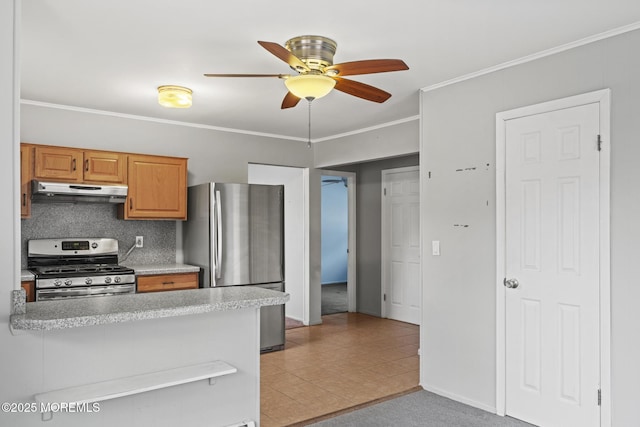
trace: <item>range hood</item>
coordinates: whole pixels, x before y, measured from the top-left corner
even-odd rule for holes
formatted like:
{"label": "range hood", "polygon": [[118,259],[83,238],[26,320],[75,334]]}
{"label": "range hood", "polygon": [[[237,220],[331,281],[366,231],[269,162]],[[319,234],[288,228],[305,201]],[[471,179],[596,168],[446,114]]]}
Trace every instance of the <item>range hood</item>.
{"label": "range hood", "polygon": [[65,203],[79,203],[83,202],[90,203],[124,203],[126,199],[128,187],[124,185],[81,184],[56,182],[45,182],[37,180],[32,180],[32,202]]}

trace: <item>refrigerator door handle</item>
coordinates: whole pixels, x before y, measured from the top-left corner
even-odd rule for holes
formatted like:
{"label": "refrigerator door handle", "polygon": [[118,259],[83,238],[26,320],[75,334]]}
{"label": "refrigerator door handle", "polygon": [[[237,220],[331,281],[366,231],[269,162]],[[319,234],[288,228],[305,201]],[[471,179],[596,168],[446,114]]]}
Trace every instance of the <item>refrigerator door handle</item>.
{"label": "refrigerator door handle", "polygon": [[216,244],[215,253],[215,277],[220,280],[221,277],[222,248],[223,237],[222,234],[221,202],[221,198],[220,191],[215,191],[216,217],[216,239],[215,246]]}

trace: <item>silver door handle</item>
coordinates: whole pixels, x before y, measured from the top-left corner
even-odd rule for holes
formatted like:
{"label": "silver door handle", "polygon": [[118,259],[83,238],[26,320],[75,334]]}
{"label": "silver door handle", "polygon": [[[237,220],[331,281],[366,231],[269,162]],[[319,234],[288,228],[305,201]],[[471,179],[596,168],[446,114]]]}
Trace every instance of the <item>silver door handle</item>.
{"label": "silver door handle", "polygon": [[507,279],[505,278],[503,282],[504,286],[508,288],[513,289],[517,288],[519,285],[519,283],[517,279]]}
{"label": "silver door handle", "polygon": [[221,202],[221,198],[220,191],[215,191],[216,211],[216,252],[215,259],[216,257],[215,275],[216,279],[220,279],[221,277],[222,249],[223,239],[222,233]]}

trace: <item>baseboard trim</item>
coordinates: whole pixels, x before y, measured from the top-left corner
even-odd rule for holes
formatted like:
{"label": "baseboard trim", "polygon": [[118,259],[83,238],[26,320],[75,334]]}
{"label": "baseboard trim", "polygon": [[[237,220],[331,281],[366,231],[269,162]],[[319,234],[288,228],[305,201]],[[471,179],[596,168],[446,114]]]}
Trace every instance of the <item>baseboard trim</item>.
{"label": "baseboard trim", "polygon": [[448,392],[444,390],[429,385],[421,384],[420,386],[425,390],[433,393],[450,399],[494,414],[498,413],[495,406],[488,405],[481,402],[476,401],[454,393]]}

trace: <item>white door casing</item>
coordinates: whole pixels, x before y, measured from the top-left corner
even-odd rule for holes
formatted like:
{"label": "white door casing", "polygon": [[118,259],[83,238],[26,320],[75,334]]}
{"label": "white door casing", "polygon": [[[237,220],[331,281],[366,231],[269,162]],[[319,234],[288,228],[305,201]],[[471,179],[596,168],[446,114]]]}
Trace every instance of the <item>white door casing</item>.
{"label": "white door casing", "polygon": [[348,312],[356,312],[357,281],[356,268],[356,255],[357,251],[356,244],[356,173],[352,172],[326,170],[322,170],[322,175],[345,177],[347,180],[348,216],[348,244],[347,267],[347,286]]}
{"label": "white door casing", "polygon": [[498,114],[498,279],[517,279],[518,288],[505,288],[505,283],[498,283],[498,310],[497,411],[542,426],[607,426],[608,408],[599,407],[599,389],[608,389],[608,285],[608,144],[605,155],[598,148],[599,136],[608,143],[608,102],[608,90]]}
{"label": "white door casing", "polygon": [[419,167],[408,167],[382,171],[382,263],[381,267],[382,287],[382,316],[397,320],[419,325],[421,317],[420,242]]}

